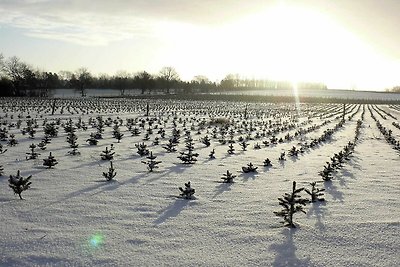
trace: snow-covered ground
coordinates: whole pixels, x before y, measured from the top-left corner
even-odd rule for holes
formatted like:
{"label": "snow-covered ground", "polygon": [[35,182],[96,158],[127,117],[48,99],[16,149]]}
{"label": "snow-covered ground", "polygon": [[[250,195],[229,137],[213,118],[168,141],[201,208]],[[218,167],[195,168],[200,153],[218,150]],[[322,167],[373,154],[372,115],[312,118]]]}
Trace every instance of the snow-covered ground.
{"label": "snow-covered ground", "polygon": [[[0,142],[8,151],[0,155],[0,164],[5,170],[0,179],[0,266],[389,266],[400,266],[400,178],[400,159],[398,151],[388,144],[376,126],[367,106],[347,105],[346,121],[343,127],[334,132],[331,139],[295,157],[286,156],[287,160],[279,163],[278,156],[284,151],[319,137],[329,128],[333,128],[340,120],[342,105],[301,105],[301,111],[296,110],[294,105],[272,104],[251,104],[247,106],[247,118],[244,118],[245,103],[150,101],[150,118],[157,118],[151,126],[145,115],[146,100],[111,100],[59,101],[54,115],[50,115],[52,102],[12,102],[3,98],[0,103],[1,128],[17,122],[21,114],[22,128],[10,127],[8,134],[14,133],[19,144],[13,147],[7,146],[7,141]],[[309,189],[309,182],[322,180],[318,173],[329,159],[354,138],[357,121],[361,118],[364,109],[365,117],[353,156],[335,173],[332,182],[319,182],[319,187],[325,187],[325,202],[309,204],[304,208],[307,214],[295,213],[295,220],[298,227],[293,229],[282,227],[281,219],[272,213],[281,210],[277,199],[291,190],[292,180]],[[80,155],[72,156],[66,138],[66,134],[60,124],[58,134],[36,160],[25,160],[30,144],[38,144],[43,137],[43,118],[49,123],[58,120],[64,125],[70,117],[75,124],[81,118],[88,130],[77,129]],[[326,124],[290,141],[267,147],[261,141],[270,141],[270,136],[255,138],[257,132],[261,133],[264,126],[272,125],[272,129],[282,128],[278,123],[293,122],[298,127],[276,133],[278,138],[313,125],[319,125],[329,120]],[[113,127],[107,127],[97,146],[90,146],[86,141],[95,129],[89,123],[90,117],[94,126],[99,115],[106,121],[122,119],[121,131],[124,135],[120,143],[112,136]],[[225,140],[229,139],[229,130],[234,131],[234,140],[249,133],[252,138],[245,152],[236,141],[234,155],[227,154],[228,144],[220,144],[222,124],[215,123],[215,119],[234,122],[227,126]],[[16,175],[18,169],[24,177],[32,174],[32,187],[21,194],[25,200],[20,200],[8,186],[8,175]],[[134,145],[145,142],[161,162],[155,172],[148,172]],[[190,130],[198,157],[196,164],[184,165],[177,157],[180,151],[185,151],[185,130]],[[116,148],[113,163],[117,173],[114,181],[107,182],[102,175],[111,163],[100,159],[100,152],[112,144]],[[177,152],[169,153],[161,147],[171,138],[174,121],[181,134]],[[38,129],[34,139],[20,133],[26,125],[28,111],[31,118],[37,118]],[[194,200],[180,199],[178,187],[189,181],[196,191]],[[400,130],[392,126],[393,118],[384,119],[372,108],[373,115],[400,140]],[[48,170],[41,164],[51,151],[60,164]],[[132,119],[142,133],[135,137],[127,130],[127,119]],[[221,177],[228,170],[237,175],[233,184],[221,183]],[[258,167],[258,173],[243,174],[240,168],[250,162]],[[388,106],[377,106],[399,119],[400,112]],[[208,148],[198,140],[206,135],[212,139]],[[148,128],[154,129],[149,141],[142,141]],[[262,163],[268,157],[274,166],[266,168]],[[157,133],[160,128],[165,128],[165,139]],[[209,159],[209,154],[214,147],[216,159]],[[160,145],[153,145],[155,137],[160,137]],[[262,149],[252,148],[258,141]],[[18,105],[30,105],[30,110]],[[299,111],[299,121],[293,121]],[[214,128],[217,138],[212,138]],[[144,128],[139,127],[143,118]]]}

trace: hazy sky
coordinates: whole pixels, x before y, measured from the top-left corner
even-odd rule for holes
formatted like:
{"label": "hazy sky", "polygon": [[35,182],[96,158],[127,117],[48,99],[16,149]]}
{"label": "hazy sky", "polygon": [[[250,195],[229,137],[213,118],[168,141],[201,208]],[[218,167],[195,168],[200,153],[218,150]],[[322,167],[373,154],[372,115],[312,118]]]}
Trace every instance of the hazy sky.
{"label": "hazy sky", "polygon": [[78,0],[0,0],[0,52],[5,56],[17,56],[27,63],[47,71],[74,70],[80,67],[86,67],[95,74],[106,73],[113,74],[120,70],[131,72],[145,70],[155,74],[162,66],[174,66],[184,80],[189,80],[196,75],[205,75],[212,80],[219,80],[229,73],[239,73],[248,77],[262,78],[319,81],[327,83],[330,88],[382,89],[400,84],[400,0],[253,0],[249,1],[231,0]]}

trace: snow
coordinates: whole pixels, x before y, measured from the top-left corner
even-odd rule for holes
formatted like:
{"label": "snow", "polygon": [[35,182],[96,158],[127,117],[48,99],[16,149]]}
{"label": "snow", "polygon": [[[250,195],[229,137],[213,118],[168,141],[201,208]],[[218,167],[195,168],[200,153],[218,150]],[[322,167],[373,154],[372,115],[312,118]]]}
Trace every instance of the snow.
{"label": "snow", "polygon": [[[287,156],[287,160],[281,163],[277,160],[281,152],[299,144],[299,139],[269,147],[262,145],[264,138],[250,141],[246,152],[236,142],[234,155],[227,155],[228,144],[220,145],[208,130],[212,145],[206,148],[199,140],[206,133],[196,134],[199,120],[211,121],[209,115],[222,117],[235,116],[236,125],[243,121],[256,121],[256,111],[266,111],[263,121],[279,120],[269,116],[276,111],[280,112],[284,121],[296,113],[294,105],[270,104],[250,104],[248,120],[240,119],[245,107],[242,103],[154,101],[150,103],[150,115],[166,120],[166,139],[161,139],[160,145],[154,146],[152,142],[157,135],[157,129],[146,144],[160,162],[159,168],[150,173],[142,162],[145,158],[136,154],[135,144],[142,142],[148,124],[139,136],[132,136],[125,126],[126,118],[145,118],[145,100],[96,100],[99,110],[91,114],[60,112],[62,106],[83,107],[92,100],[88,99],[82,102],[73,100],[60,101],[55,115],[39,109],[53,102],[32,105],[29,115],[36,117],[39,125],[35,139],[31,139],[14,127],[8,131],[15,134],[19,144],[9,148],[6,141],[0,141],[8,151],[0,156],[0,163],[4,168],[4,175],[0,177],[0,266],[400,266],[400,206],[399,153],[388,144],[380,133],[366,106],[365,118],[353,156],[334,176],[333,182],[319,183],[319,187],[326,187],[325,203],[308,204],[305,208],[307,214],[295,214],[296,229],[284,228],[273,212],[281,210],[277,198],[291,190],[292,181],[307,187],[309,182],[322,180],[317,174],[333,154],[338,152],[353,138],[357,120],[361,118],[362,106],[354,118],[333,134],[332,139],[294,158]],[[44,134],[42,124],[44,117],[50,122],[57,118],[78,120],[79,116],[88,125],[88,131],[77,130],[80,155],[74,156],[68,154],[69,149],[63,128],[59,127],[59,133],[36,160],[26,160],[25,155],[31,143],[39,143]],[[168,153],[161,147],[171,135],[173,116],[184,119],[189,118],[185,128],[195,127],[192,136],[198,160],[195,164],[185,165],[176,157],[184,150],[184,132],[175,153]],[[119,144],[112,136],[112,127],[107,127],[97,146],[89,146],[85,141],[95,129],[88,124],[89,117],[94,118],[101,114],[104,119],[121,117],[125,122],[120,128],[124,136]],[[21,194],[25,200],[20,200],[8,186],[8,176],[16,174],[18,169],[24,177],[32,174],[32,187]],[[26,127],[26,112],[20,107],[5,110],[6,103],[17,104],[6,99],[0,99],[0,121],[16,122],[18,113],[23,115],[21,128]],[[113,143],[115,148],[114,167],[118,175],[108,183],[102,175],[110,166],[109,162],[100,159],[100,152]],[[179,199],[179,188],[189,181],[196,191],[194,200]],[[328,124],[305,135],[305,141],[318,137],[328,128],[332,128],[339,120],[331,117]],[[395,120],[389,117],[385,120],[373,111],[383,125],[392,130],[396,139],[400,140],[400,131],[390,124]],[[306,111],[326,110],[329,105],[302,105],[302,121],[306,121]],[[60,164],[48,170],[41,164],[50,151]],[[237,176],[232,184],[221,183],[221,177],[228,170]],[[241,168],[251,162],[259,168],[257,173],[242,173]],[[383,105],[379,107],[399,118],[400,112]],[[271,159],[273,166],[267,169],[261,165],[266,157]],[[308,126],[321,124],[323,120],[315,116]],[[209,159],[208,155],[214,147],[217,159]],[[257,151],[252,148],[257,141],[263,147]],[[339,112],[343,105],[329,104]],[[287,107],[292,108],[292,113],[283,114]],[[183,124],[178,122],[178,129],[184,129]],[[282,137],[288,132],[281,132],[276,137]]]}

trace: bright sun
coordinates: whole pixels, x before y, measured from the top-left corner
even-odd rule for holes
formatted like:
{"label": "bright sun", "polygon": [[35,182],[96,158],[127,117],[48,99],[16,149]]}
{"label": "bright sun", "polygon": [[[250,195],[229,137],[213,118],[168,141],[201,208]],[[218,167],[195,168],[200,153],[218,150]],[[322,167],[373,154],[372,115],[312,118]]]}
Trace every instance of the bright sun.
{"label": "bright sun", "polygon": [[372,48],[362,42],[345,29],[323,14],[312,10],[296,6],[282,5],[266,9],[221,27],[201,28],[190,25],[182,25],[170,27],[166,34],[172,39],[171,47],[175,52],[169,54],[165,61],[174,63],[184,76],[186,71],[188,76],[191,70],[188,66],[195,67],[197,72],[190,75],[202,73],[208,75],[212,78],[229,73],[237,73],[250,77],[306,81],[325,82],[330,88],[348,88],[356,84],[360,87],[368,86],[372,87],[386,81],[390,74],[377,71],[382,66],[390,64],[388,60],[376,54]]}
{"label": "bright sun", "polygon": [[342,74],[348,74],[349,80],[352,73],[350,63],[361,60],[360,45],[356,39],[348,33],[338,27],[327,18],[320,14],[309,10],[296,7],[279,6],[275,8],[265,11],[239,22],[234,27],[236,31],[244,33],[245,37],[240,39],[235,49],[243,48],[246,52],[241,59],[241,65],[248,67],[251,72],[260,75],[267,73],[275,78],[294,80],[334,80],[338,69],[341,73],[341,79],[346,78]]}

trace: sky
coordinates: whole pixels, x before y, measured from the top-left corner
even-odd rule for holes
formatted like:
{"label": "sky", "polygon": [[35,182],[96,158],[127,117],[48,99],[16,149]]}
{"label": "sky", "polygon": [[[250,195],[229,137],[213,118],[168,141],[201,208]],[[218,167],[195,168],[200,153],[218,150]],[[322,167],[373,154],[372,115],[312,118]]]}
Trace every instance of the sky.
{"label": "sky", "polygon": [[106,73],[112,75],[122,70],[132,73],[145,70],[155,75],[163,66],[173,66],[184,80],[190,80],[197,75],[204,75],[213,81],[219,81],[232,72],[251,78],[324,82],[330,88],[365,90],[383,90],[400,84],[400,50],[397,46],[400,42],[400,0],[258,0],[112,0],[0,0],[0,52],[6,57],[15,56],[41,70],[56,72],[63,70],[72,71],[85,66],[94,74]]}

